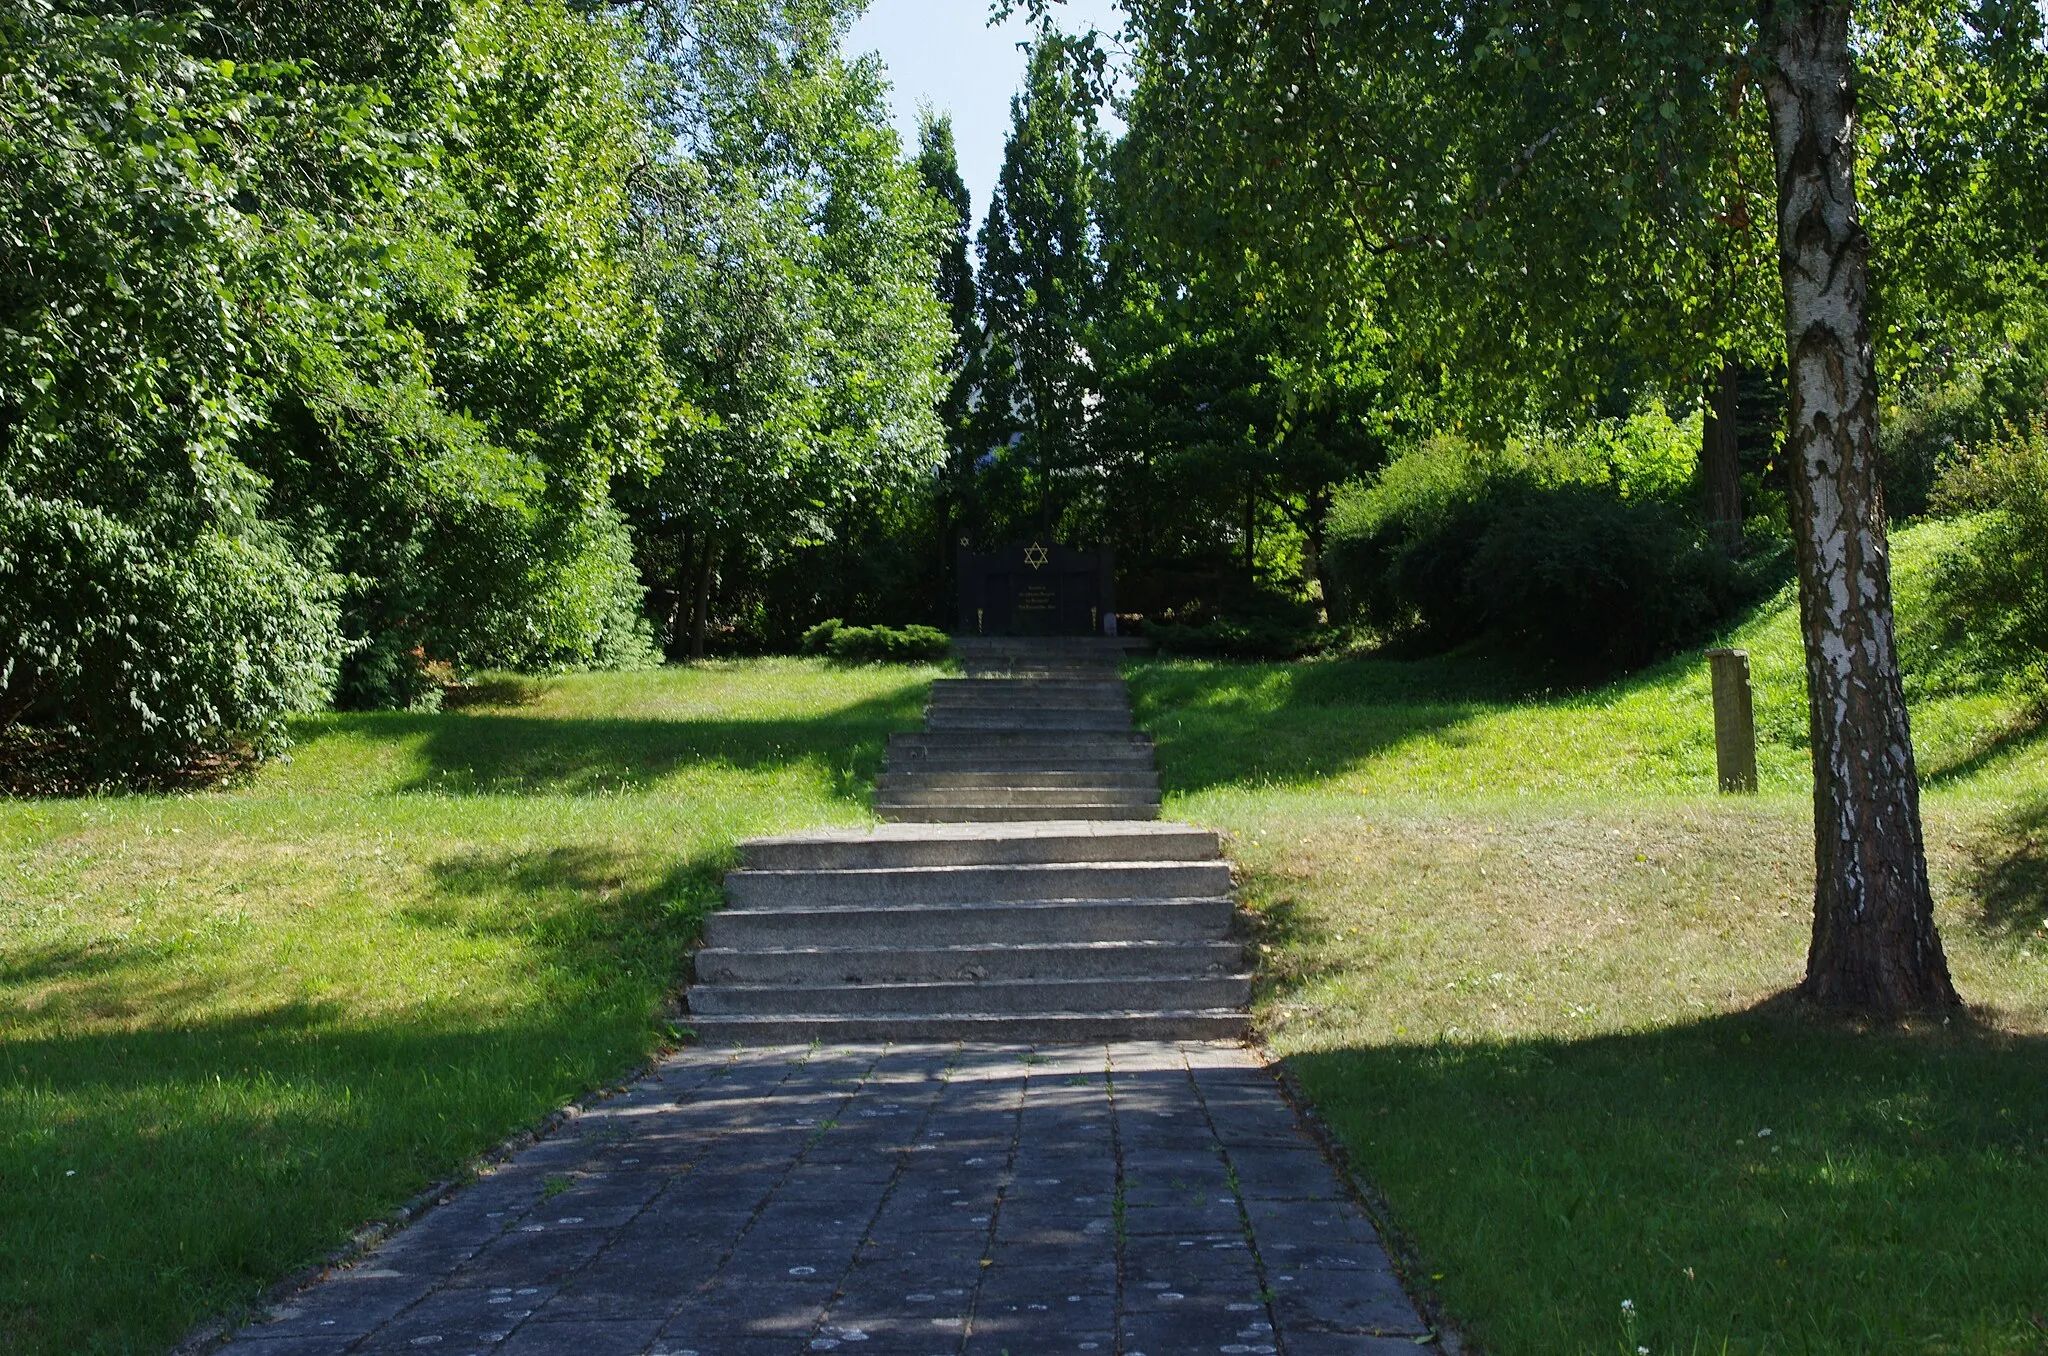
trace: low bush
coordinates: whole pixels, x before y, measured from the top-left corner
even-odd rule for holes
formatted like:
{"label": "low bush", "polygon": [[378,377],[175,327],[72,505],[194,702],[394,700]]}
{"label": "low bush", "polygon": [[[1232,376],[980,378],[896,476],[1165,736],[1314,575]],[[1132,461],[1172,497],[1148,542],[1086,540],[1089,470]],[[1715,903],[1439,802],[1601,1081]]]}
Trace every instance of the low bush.
{"label": "low bush", "polygon": [[2007,425],[1985,447],[1961,449],[1944,463],[1936,481],[1932,503],[1938,512],[1968,516],[1936,551],[1931,589],[1933,619],[1944,669],[1953,684],[1966,685],[1979,676],[2004,675],[1998,681],[2017,681],[2029,689],[2037,703],[2048,703],[2048,416],[2038,416],[2022,426]]}
{"label": "low bush", "polygon": [[1739,568],[1711,546],[1692,507],[1686,439],[1697,437],[1696,426],[1675,424],[1655,411],[1578,439],[1518,440],[1494,449],[1447,437],[1433,439],[1396,458],[1377,478],[1342,495],[1333,512],[1328,560],[1338,608],[1385,637],[1426,649],[1444,649],[1486,634],[1509,640],[1553,662],[1593,668],[1636,665],[1702,638],[1735,609],[1782,577],[1785,553],[1767,548]]}
{"label": "low bush", "polygon": [[831,618],[814,625],[803,632],[800,643],[803,653],[823,654],[828,652],[834,638],[845,624],[841,618]]}
{"label": "low bush", "polygon": [[945,633],[935,628],[916,624],[900,629],[885,626],[849,627],[842,624],[833,627],[824,649],[833,659],[843,662],[919,662],[943,658],[949,652],[951,641]]}
{"label": "low bush", "polygon": [[1167,619],[1146,619],[1140,632],[1167,653],[1195,656],[1261,660],[1295,659],[1327,648],[1339,633],[1321,624],[1314,606],[1304,601],[1259,591],[1227,602],[1212,615],[1182,615]]}
{"label": "low bush", "polygon": [[78,502],[27,497],[0,483],[0,733],[40,749],[52,777],[97,780],[163,774],[239,744],[262,751],[282,744],[282,717],[324,703],[341,653],[332,580],[308,571],[290,551],[260,535],[206,530],[185,541],[169,540]]}

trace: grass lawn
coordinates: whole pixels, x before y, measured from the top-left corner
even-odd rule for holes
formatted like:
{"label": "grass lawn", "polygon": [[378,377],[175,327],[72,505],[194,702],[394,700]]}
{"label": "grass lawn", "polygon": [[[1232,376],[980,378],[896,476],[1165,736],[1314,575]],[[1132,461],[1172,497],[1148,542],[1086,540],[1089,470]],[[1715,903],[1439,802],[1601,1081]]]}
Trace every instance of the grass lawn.
{"label": "grass lawn", "polygon": [[[1533,694],[1479,661],[1140,665],[1133,676],[1141,722],[1158,737],[1169,815],[1228,829],[1263,947],[1259,1024],[1377,1188],[1413,1252],[1417,1276],[1467,1334],[1497,1353],[2048,1352],[2048,739],[1996,692],[1925,699],[1914,706],[1941,930],[1968,1014],[1896,1030],[1864,1030],[1804,1014],[1782,997],[1801,975],[1810,918],[1811,807],[1797,631],[1783,603],[1761,609],[1732,638],[1751,649],[1762,731],[1760,796],[1716,795],[1706,665],[1697,654],[1591,693]],[[1902,598],[1912,604],[1917,542],[1901,533]]]}
{"label": "grass lawn", "polygon": [[464,709],[437,714],[330,715],[301,722],[292,759],[218,792],[0,804],[0,1353],[162,1352],[198,1320],[245,1306],[265,1286],[341,1244],[354,1229],[566,1101],[627,1071],[656,1048],[681,957],[741,836],[864,818],[887,731],[917,726],[931,670],[766,661],[483,685]]}

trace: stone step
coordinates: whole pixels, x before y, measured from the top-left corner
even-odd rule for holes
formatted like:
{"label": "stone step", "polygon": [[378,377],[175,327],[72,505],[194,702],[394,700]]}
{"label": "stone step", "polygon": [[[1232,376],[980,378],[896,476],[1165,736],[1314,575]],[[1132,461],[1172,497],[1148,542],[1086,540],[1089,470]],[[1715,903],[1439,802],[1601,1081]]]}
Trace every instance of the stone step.
{"label": "stone step", "polygon": [[952,752],[963,751],[976,752],[1015,748],[1042,750],[1096,751],[1138,749],[1151,756],[1154,746],[1152,737],[1143,731],[926,731],[896,732],[889,735],[888,748]]}
{"label": "stone step", "polygon": [[934,712],[988,712],[1094,711],[1129,712],[1131,707],[1128,697],[1051,693],[1014,697],[960,693],[934,693],[925,708],[927,716]]}
{"label": "stone step", "polygon": [[798,871],[744,869],[728,873],[725,883],[727,900],[732,907],[755,909],[786,907],[812,909],[910,903],[945,904],[1062,900],[1170,898],[1220,896],[1230,891],[1229,867],[1223,862],[1098,861],[1085,863],[903,867]]}
{"label": "stone step", "polygon": [[1007,698],[1023,698],[1027,696],[1113,696],[1118,701],[1126,701],[1131,692],[1122,679],[1113,675],[1084,674],[1078,678],[933,678],[931,696],[1003,696]]}
{"label": "stone step", "polygon": [[1150,750],[1114,749],[1095,754],[1057,750],[1038,751],[1009,749],[980,755],[965,751],[924,752],[892,750],[885,759],[884,775],[988,773],[992,775],[1030,771],[1081,774],[1096,772],[1157,776]]}
{"label": "stone step", "polygon": [[943,771],[1001,771],[1013,768],[1039,767],[1044,769],[1084,771],[1093,768],[1151,772],[1157,767],[1150,747],[1112,744],[1097,748],[1069,745],[1038,746],[1017,744],[994,744],[981,747],[968,745],[945,748],[892,746],[885,757],[885,767],[890,773],[929,769]]}
{"label": "stone step", "polygon": [[1216,832],[1180,823],[1106,824],[1075,820],[1032,824],[1009,829],[885,826],[874,829],[820,830],[753,840],[743,845],[743,863],[755,871],[818,871],[844,869],[981,866],[1108,862],[1221,863],[1221,845]]}
{"label": "stone step", "polygon": [[927,712],[927,730],[932,731],[1092,731],[1125,732],[1131,730],[1132,718],[1129,710],[1104,710],[1081,708],[1061,708],[1040,710],[1008,710],[994,711],[934,709]]}
{"label": "stone step", "polygon": [[1107,978],[1122,976],[1236,975],[1242,964],[1242,945],[1219,940],[1188,942],[1121,941],[967,945],[931,947],[881,947],[701,948],[694,957],[695,975],[701,984],[840,984]]}
{"label": "stone step", "polygon": [[1055,806],[1036,806],[1009,804],[954,803],[945,805],[894,805],[877,807],[878,816],[886,821],[903,824],[1017,824],[1046,820],[1081,818],[1103,821],[1147,821],[1156,819],[1159,811],[1157,803],[1101,803]]}
{"label": "stone step", "polygon": [[714,984],[697,986],[688,996],[692,1013],[735,1015],[921,1013],[1032,1013],[1052,1011],[1111,1012],[1126,1009],[1185,1009],[1228,1008],[1249,1002],[1249,978],[1244,976],[1125,976],[1110,978],[831,984]]}
{"label": "stone step", "polygon": [[1249,1018],[1242,1010],[1209,1010],[1010,1014],[1000,1013],[827,1015],[739,1016],[692,1016],[691,1023],[700,1040],[708,1044],[917,1043],[1065,1044],[1149,1040],[1243,1040],[1249,1031]]}
{"label": "stone step", "polygon": [[879,905],[858,909],[835,908],[725,909],[707,916],[703,935],[707,946],[737,950],[801,947],[925,947],[962,945],[1103,942],[1185,942],[1221,940],[1231,927],[1233,912],[1229,898],[1055,901],[974,905]]}
{"label": "stone step", "polygon": [[954,649],[961,653],[987,649],[1011,647],[1033,651],[1146,652],[1155,647],[1150,640],[1135,636],[1101,636],[1090,634],[1059,634],[1031,636],[967,634],[953,638]]}
{"label": "stone step", "polygon": [[[970,800],[979,804],[1011,804],[1050,807],[1065,805],[1128,804],[1159,805],[1159,794],[1156,788],[1093,786],[983,786],[975,788]],[[962,800],[959,788],[947,786],[928,786],[898,783],[883,791],[879,789],[875,803],[877,810],[914,805],[944,805]]]}
{"label": "stone step", "polygon": [[897,788],[929,788],[942,787],[959,790],[987,787],[1111,787],[1157,791],[1158,775],[1155,770],[1126,770],[1056,771],[1022,769],[1000,770],[947,770],[920,768],[906,771],[884,771],[876,780],[877,793],[885,795]]}

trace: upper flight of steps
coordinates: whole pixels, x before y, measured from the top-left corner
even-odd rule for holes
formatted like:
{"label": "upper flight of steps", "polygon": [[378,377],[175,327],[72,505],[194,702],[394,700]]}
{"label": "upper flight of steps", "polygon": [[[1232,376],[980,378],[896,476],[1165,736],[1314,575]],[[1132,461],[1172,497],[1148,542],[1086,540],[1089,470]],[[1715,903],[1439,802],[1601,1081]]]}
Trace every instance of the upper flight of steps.
{"label": "upper flight of steps", "polygon": [[912,822],[1005,822],[1060,819],[1155,819],[1159,808],[1159,788],[1150,737],[1133,731],[1129,696],[1118,667],[1135,642],[1076,637],[1012,639],[974,637],[955,642],[968,678],[935,681],[924,732],[892,735],[884,771],[877,782],[876,811],[885,820]]}
{"label": "upper flight of steps", "polygon": [[727,876],[727,907],[708,918],[689,1001],[693,1024],[704,1039],[761,1042],[901,1040],[1074,1041],[1158,1038],[1239,1038],[1247,1029],[1248,978],[1232,927],[1229,868],[1212,831],[1157,821],[1159,794],[1150,738],[1133,732],[1118,642],[1086,639],[1003,641],[956,641],[969,678],[936,682],[924,732],[893,737],[876,804],[886,823],[872,831],[832,830],[743,844],[745,866]]}

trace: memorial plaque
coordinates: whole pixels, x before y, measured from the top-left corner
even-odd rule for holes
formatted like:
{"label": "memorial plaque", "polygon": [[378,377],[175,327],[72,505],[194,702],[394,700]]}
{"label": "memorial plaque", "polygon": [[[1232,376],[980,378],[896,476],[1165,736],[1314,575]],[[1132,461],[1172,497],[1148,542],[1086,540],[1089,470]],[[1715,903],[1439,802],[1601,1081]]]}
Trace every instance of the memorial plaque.
{"label": "memorial plaque", "polygon": [[959,631],[963,634],[1011,635],[1104,634],[1115,611],[1114,549],[1107,546],[1077,549],[1038,540],[976,553],[962,545],[959,562]]}

